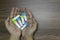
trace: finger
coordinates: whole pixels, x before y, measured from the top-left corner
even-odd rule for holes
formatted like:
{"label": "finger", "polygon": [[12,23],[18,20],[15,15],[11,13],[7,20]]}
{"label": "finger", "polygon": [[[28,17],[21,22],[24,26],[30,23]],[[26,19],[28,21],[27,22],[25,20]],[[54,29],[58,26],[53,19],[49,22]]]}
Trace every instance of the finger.
{"label": "finger", "polygon": [[9,17],[8,17],[5,22],[5,25],[8,30],[9,30],[10,27],[9,22]]}
{"label": "finger", "polygon": [[23,10],[24,10],[24,8],[20,8],[19,11],[20,16],[21,15]]}
{"label": "finger", "polygon": [[9,16],[5,21],[5,25],[8,26],[9,24]]}
{"label": "finger", "polygon": [[36,22],[35,18],[33,18],[33,26],[37,26],[37,20]]}
{"label": "finger", "polygon": [[33,22],[32,25],[33,23],[31,30],[32,28],[33,33],[37,28],[37,20],[36,22],[35,18],[33,18]]}
{"label": "finger", "polygon": [[14,8],[12,8],[10,16],[10,18],[12,18],[14,14]]}
{"label": "finger", "polygon": [[28,9],[29,8],[25,8],[25,12],[26,11],[28,16],[31,18],[32,18],[32,14],[31,13]]}
{"label": "finger", "polygon": [[18,8],[15,8],[14,15],[14,17],[17,16]]}
{"label": "finger", "polygon": [[9,26],[11,24],[12,18],[9,17]]}

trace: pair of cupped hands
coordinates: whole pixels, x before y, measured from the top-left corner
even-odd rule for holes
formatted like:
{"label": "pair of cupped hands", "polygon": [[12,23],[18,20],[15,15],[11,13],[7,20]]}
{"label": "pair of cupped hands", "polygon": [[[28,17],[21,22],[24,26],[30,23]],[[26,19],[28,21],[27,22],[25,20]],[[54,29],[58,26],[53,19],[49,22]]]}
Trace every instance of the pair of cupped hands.
{"label": "pair of cupped hands", "polygon": [[[37,28],[37,23],[31,12],[30,12],[28,8],[12,8],[10,15],[5,21],[5,23],[6,27],[10,34],[14,36],[19,37],[22,35],[23,37],[27,37],[26,38],[31,36],[32,38],[33,34]],[[17,27],[15,27],[17,26],[13,24],[11,20],[13,18],[18,15],[21,15],[21,12],[25,10],[26,12],[27,18],[29,25],[29,26],[25,28],[22,30],[21,30]]]}

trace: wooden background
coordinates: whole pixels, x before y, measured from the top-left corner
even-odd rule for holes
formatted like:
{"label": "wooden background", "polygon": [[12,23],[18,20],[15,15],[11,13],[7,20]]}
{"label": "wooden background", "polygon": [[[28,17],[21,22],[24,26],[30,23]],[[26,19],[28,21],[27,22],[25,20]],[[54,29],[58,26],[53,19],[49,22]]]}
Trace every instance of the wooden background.
{"label": "wooden background", "polygon": [[5,20],[9,15],[11,11],[11,8],[14,7],[19,7],[17,8],[25,7],[23,8],[27,7],[29,10],[30,8],[30,10],[36,19],[39,25],[38,24],[38,29],[34,37],[35,37],[35,40],[60,40],[60,0],[0,0],[0,40],[8,40],[9,38],[9,34],[6,28],[5,27],[4,20],[5,22]]}

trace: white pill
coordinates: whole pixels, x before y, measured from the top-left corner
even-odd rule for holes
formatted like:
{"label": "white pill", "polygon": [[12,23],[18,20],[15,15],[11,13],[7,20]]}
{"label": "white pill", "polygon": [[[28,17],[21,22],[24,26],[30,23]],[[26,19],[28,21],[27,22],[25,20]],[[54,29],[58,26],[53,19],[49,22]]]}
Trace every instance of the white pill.
{"label": "white pill", "polygon": [[22,28],[21,27],[17,22],[15,23],[18,28]]}
{"label": "white pill", "polygon": [[14,17],[15,21],[20,15],[16,15],[18,16]]}

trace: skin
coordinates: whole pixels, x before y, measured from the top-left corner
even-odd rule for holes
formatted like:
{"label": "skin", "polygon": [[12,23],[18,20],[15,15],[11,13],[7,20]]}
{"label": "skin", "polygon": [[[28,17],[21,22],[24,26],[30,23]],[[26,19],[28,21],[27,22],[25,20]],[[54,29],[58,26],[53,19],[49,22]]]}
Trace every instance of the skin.
{"label": "skin", "polygon": [[11,36],[10,35],[10,40],[19,40],[19,38],[21,34],[21,30],[17,27],[16,26],[16,25],[12,23],[11,19],[15,16],[19,14],[16,13],[18,12],[18,8],[12,8],[12,10],[9,17],[6,19],[5,23],[6,27],[9,32]]}
{"label": "skin", "polygon": [[[12,8],[12,10],[9,17],[6,19],[5,24],[7,29],[11,35],[10,38],[10,40],[19,40],[19,38],[21,35],[21,33],[24,39],[25,40],[33,40],[33,33],[36,31],[37,27],[37,23],[35,19],[31,13],[27,8],[19,8],[21,9],[16,8]],[[16,26],[16,25],[11,22],[11,19],[17,15],[19,14],[20,16],[22,11],[26,11],[27,16],[27,20],[29,24],[29,26],[25,28],[22,30],[21,30],[17,27]],[[19,13],[18,14],[18,12],[19,12]]]}
{"label": "skin", "polygon": [[33,33],[36,31],[37,27],[37,23],[31,12],[30,12],[28,8],[25,8],[26,14],[27,12],[27,17],[29,25],[30,26],[26,27],[23,31],[22,29],[22,35],[25,39],[26,40],[33,40]]}

